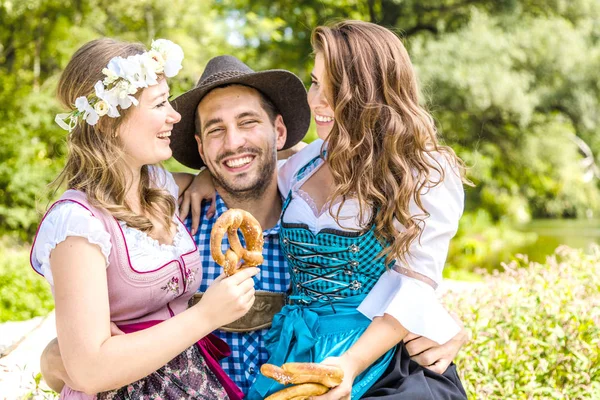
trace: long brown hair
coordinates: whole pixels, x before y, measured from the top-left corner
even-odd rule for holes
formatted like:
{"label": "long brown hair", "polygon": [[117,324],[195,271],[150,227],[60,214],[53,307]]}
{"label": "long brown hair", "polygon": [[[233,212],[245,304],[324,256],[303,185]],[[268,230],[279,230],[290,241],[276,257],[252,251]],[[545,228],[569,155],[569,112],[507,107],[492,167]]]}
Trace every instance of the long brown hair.
{"label": "long brown hair", "polygon": [[[451,148],[439,144],[433,118],[419,103],[419,92],[416,77],[408,54],[400,39],[391,31],[375,24],[359,21],[342,21],[330,26],[319,26],[313,32],[311,40],[314,51],[322,55],[324,62],[324,80],[326,96],[334,112],[335,123],[328,137],[327,158],[336,186],[330,198],[342,198],[342,202],[349,198],[357,198],[360,205],[359,220],[364,221],[365,206],[376,210],[373,220],[377,237],[389,244],[381,254],[389,264],[395,257],[406,263],[410,245],[422,233],[422,223],[429,215],[422,205],[421,194],[425,189],[438,185],[444,178],[445,170],[433,153],[440,154],[464,176],[464,165]],[[412,199],[422,211],[421,215],[411,215],[409,208]],[[394,218],[404,226],[405,230],[401,235],[394,225]],[[339,224],[339,206],[336,218]]]}
{"label": "long brown hair", "polygon": [[[121,116],[117,118],[101,117],[97,124],[92,126],[82,121],[68,134],[67,141],[68,152],[66,165],[59,176],[52,185],[58,188],[66,181],[68,188],[84,192],[92,205],[106,210],[116,218],[124,222],[129,226],[149,233],[154,227],[147,215],[154,217],[168,230],[173,226],[172,220],[175,210],[175,200],[166,190],[153,187],[151,174],[147,166],[142,167],[139,185],[139,195],[142,213],[138,214],[132,210],[126,201],[130,171],[124,161],[122,146],[117,135],[118,128],[128,116],[133,106],[128,109],[118,109]],[[57,90],[58,98],[65,107],[72,109],[76,99],[81,96],[87,96],[93,93],[96,82],[104,78],[102,71],[113,57],[119,56],[124,57],[143,53],[146,49],[141,44],[127,43],[105,38],[91,41],[82,46],[72,57],[61,76]],[[141,90],[135,96],[139,98]]]}

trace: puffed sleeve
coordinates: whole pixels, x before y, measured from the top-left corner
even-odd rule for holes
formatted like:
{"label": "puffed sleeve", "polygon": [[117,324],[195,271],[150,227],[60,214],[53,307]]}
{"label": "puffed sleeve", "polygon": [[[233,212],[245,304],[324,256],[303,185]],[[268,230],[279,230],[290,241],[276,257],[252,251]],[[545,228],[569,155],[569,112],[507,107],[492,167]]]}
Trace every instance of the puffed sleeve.
{"label": "puffed sleeve", "polygon": [[86,238],[90,243],[98,246],[105,258],[107,268],[108,267],[111,248],[110,234],[106,230],[101,221],[95,217],[84,207],[74,202],[68,201],[64,201],[54,206],[47,214],[40,225],[31,253],[31,262],[34,269],[45,277],[52,286],[53,280],[50,265],[50,255],[56,246],[70,236],[76,236]]}
{"label": "puffed sleeve", "polygon": [[[456,234],[464,206],[464,190],[458,172],[440,155],[436,158],[444,169],[445,173],[444,180],[435,187],[425,189],[421,194],[421,200],[424,208],[430,215],[424,220],[421,238],[414,240],[410,247],[410,253],[404,265],[397,259],[395,268],[384,273],[359,307],[358,310],[370,319],[387,314],[393,316],[410,332],[430,339],[441,344],[445,343],[459,332],[460,328],[439,301],[434,288],[442,281],[442,273],[447,256],[450,240]],[[412,215],[423,215],[422,211],[413,200],[409,206]],[[401,233],[405,229],[398,221],[396,226]],[[439,180],[439,174],[432,174],[432,182]]]}
{"label": "puffed sleeve", "polygon": [[172,174],[168,171],[162,168],[155,166],[149,166],[149,172],[155,187],[165,189],[177,200],[179,196],[179,188]]}

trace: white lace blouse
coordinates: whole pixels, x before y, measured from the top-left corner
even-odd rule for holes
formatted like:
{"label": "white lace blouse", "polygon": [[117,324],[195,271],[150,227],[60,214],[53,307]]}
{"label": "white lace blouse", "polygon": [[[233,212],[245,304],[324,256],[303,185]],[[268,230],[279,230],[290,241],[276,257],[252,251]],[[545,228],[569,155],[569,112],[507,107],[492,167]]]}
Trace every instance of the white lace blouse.
{"label": "white lace blouse", "polygon": [[[40,226],[32,253],[32,260],[37,270],[42,273],[52,286],[53,280],[50,265],[50,255],[56,246],[70,236],[77,236],[86,238],[90,243],[98,245],[105,258],[107,268],[109,263],[109,256],[112,249],[110,237],[103,224],[86,209],[75,202],[65,202],[55,205],[46,216]],[[177,231],[171,245],[161,244],[143,232],[127,226],[124,222],[118,221],[123,232],[132,266],[136,271],[143,272],[154,270],[185,253],[192,251],[196,247],[186,231],[186,227],[174,216],[174,221],[177,225]],[[169,172],[157,167],[150,167],[150,172],[155,186],[165,188],[177,199],[178,195],[178,188],[172,176]]]}
{"label": "white lace blouse", "polygon": [[[420,240],[415,240],[410,247],[410,255],[405,266],[397,260],[396,269],[385,272],[357,309],[370,319],[388,314],[394,317],[409,331],[429,338],[439,343],[444,343],[456,335],[460,328],[440,303],[434,290],[442,279],[442,273],[446,259],[450,240],[456,233],[464,204],[464,191],[460,177],[442,156],[435,158],[445,170],[445,179],[435,187],[424,191],[421,195],[422,205],[430,215],[424,222]],[[285,198],[291,192],[292,199],[282,218],[284,223],[304,223],[315,234],[326,228],[342,230],[363,230],[371,218],[371,211],[367,206],[362,221],[359,220],[359,205],[357,199],[348,199],[340,212],[340,226],[329,211],[329,204],[325,204],[319,211],[308,194],[301,189],[302,185],[315,173],[322,164],[321,159],[299,180],[295,179],[296,173],[311,160],[320,154],[323,141],[317,140],[292,157],[288,161],[279,171],[278,182],[280,191]],[[421,210],[413,200],[409,207],[412,215],[423,215]],[[339,204],[334,203],[332,208],[334,216],[338,212]],[[404,227],[396,220],[396,226],[401,233]],[[439,178],[432,175],[432,181],[436,182]]]}

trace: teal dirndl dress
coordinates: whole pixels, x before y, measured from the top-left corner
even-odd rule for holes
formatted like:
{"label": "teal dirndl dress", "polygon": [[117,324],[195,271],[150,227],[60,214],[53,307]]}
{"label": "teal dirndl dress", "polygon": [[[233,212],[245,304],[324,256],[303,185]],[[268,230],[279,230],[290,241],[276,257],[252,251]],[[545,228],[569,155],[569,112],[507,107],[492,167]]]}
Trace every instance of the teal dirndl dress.
{"label": "teal dirndl dress", "polygon": [[[375,235],[374,224],[367,231],[359,232],[325,229],[315,234],[302,224],[285,224],[282,219],[280,234],[281,248],[288,261],[291,275],[291,293],[288,304],[274,318],[272,326],[266,337],[266,348],[269,355],[268,363],[280,366],[287,362],[322,362],[326,357],[339,357],[354,344],[372,321],[356,310],[361,302],[386,270],[384,258],[377,258],[383,247]],[[396,350],[392,348],[355,379],[351,396],[356,399],[361,397],[378,379],[385,371]],[[272,379],[259,375],[246,396],[251,400],[263,399],[285,387]],[[291,199],[291,193],[284,202],[282,214],[284,214]]]}

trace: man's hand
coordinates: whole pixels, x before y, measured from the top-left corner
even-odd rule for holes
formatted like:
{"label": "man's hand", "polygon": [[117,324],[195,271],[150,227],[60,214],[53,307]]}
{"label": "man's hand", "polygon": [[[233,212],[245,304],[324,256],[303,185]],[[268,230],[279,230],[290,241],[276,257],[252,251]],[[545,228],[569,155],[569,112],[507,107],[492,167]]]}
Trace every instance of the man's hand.
{"label": "man's hand", "polygon": [[443,345],[441,345],[427,338],[409,333],[404,340],[406,347],[411,359],[415,361],[422,366],[440,374],[444,373],[450,364],[455,358],[462,347],[469,339],[470,335],[469,332],[455,314],[451,313],[452,316],[461,328],[461,331],[453,338]]}
{"label": "man's hand", "polygon": [[[62,391],[64,385],[67,384],[71,389],[78,390],[71,380],[65,368],[62,358],[57,338],[55,338],[51,341],[50,341],[42,353],[40,360],[40,369],[44,380],[49,387],[54,391],[58,393]],[[110,327],[112,336],[124,334],[112,321]]]}
{"label": "man's hand", "polygon": [[49,387],[57,393],[61,392],[66,380],[68,379],[68,375],[64,366],[61,356],[57,338],[50,341],[42,353],[40,360],[40,367],[43,379]]}
{"label": "man's hand", "polygon": [[191,207],[192,215],[192,229],[191,234],[194,235],[197,231],[200,222],[201,204],[203,200],[211,200],[211,205],[207,212],[206,217],[210,218],[215,215],[216,207],[216,192],[210,172],[206,169],[203,169],[193,180],[189,187],[184,192],[180,194],[179,200],[180,206],[180,217],[183,221],[187,216]]}

